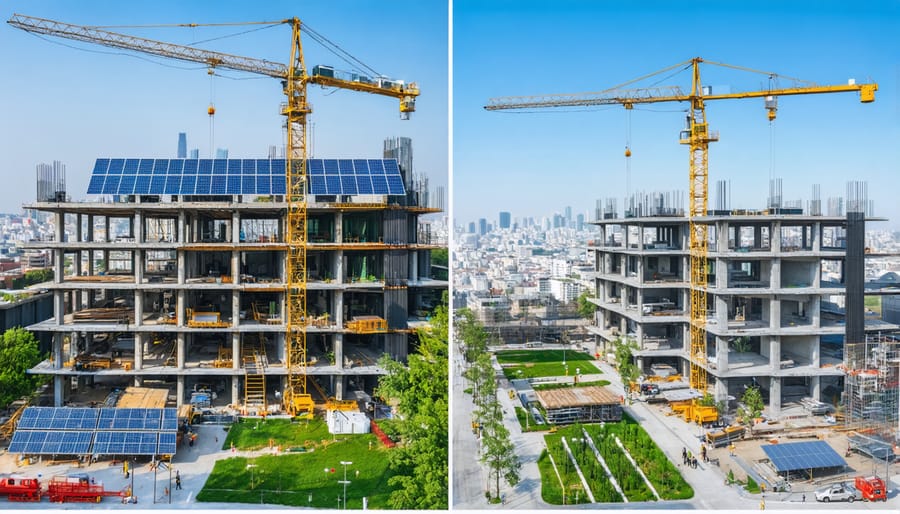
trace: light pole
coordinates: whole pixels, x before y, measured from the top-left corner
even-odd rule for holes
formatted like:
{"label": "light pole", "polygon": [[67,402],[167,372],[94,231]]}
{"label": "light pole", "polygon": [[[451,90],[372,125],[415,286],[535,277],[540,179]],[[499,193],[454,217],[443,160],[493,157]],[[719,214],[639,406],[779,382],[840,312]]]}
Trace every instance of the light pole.
{"label": "light pole", "polygon": [[254,486],[254,468],[258,466],[255,464],[246,464],[246,469],[250,470],[251,475],[250,482],[250,489],[252,490]]}
{"label": "light pole", "polygon": [[343,485],[343,498],[344,508],[346,511],[346,501],[347,485],[351,483],[351,482],[347,480],[347,466],[354,464],[349,461],[340,461],[340,463],[344,468],[344,479],[337,482]]}

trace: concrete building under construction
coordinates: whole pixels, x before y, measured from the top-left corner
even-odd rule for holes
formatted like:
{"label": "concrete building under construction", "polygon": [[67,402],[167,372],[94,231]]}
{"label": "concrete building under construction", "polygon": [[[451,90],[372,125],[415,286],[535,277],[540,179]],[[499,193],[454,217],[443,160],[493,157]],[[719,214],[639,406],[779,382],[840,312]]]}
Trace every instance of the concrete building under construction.
{"label": "concrete building under construction", "polygon": [[[52,250],[56,277],[48,288],[54,297],[54,318],[27,328],[53,335],[51,357],[30,372],[53,376],[56,406],[67,404],[72,393],[95,385],[161,387],[170,388],[169,403],[241,407],[248,413],[278,410],[288,374],[285,365],[287,243],[285,239],[287,211],[284,159],[98,159],[88,189],[94,200],[76,203],[43,199],[25,207],[53,214],[56,232],[52,241],[33,241],[27,246]],[[307,205],[307,376],[314,399],[354,400],[371,393],[382,370],[376,362],[383,353],[404,361],[416,331],[437,304],[448,282],[430,279],[430,251],[437,247],[420,225],[419,216],[439,211],[423,202],[425,194],[412,186],[411,153],[388,156],[410,141],[395,141],[386,147],[386,159],[309,159],[310,189]]]}
{"label": "concrete building under construction", "polygon": [[[863,315],[863,274],[865,221],[884,221],[863,214],[867,203],[848,191],[848,214],[823,215],[816,199],[807,210],[778,203],[763,211],[730,210],[723,205],[698,221],[708,226],[709,242],[705,362],[701,362],[709,377],[709,391],[718,399],[739,398],[747,386],[759,386],[767,405],[767,414],[777,418],[788,405],[800,405],[804,399],[846,405],[848,417],[862,416],[875,397],[851,387],[855,376],[848,376],[848,359],[852,345],[898,330],[899,326]],[[596,316],[591,328],[599,347],[611,351],[613,342],[625,337],[637,343],[635,358],[644,375],[655,375],[654,368],[674,367],[676,372],[688,377],[690,364],[690,289],[689,224],[683,210],[665,199],[648,197],[649,201],[632,201],[625,217],[617,217],[613,202],[597,214],[599,235],[590,248],[595,254]],[[884,354],[872,362],[886,377],[879,383],[894,392],[883,395],[894,399],[890,407],[896,428],[897,359]]]}

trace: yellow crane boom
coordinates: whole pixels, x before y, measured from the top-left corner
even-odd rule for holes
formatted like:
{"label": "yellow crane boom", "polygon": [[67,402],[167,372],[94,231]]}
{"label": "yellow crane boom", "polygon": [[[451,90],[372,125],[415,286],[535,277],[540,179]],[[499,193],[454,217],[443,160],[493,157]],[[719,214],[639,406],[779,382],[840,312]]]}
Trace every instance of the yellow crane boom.
{"label": "yellow crane boom", "polygon": [[301,33],[303,25],[297,17],[271,23],[289,24],[292,28],[290,61],[287,65],[266,60],[234,55],[122,34],[94,27],[76,25],[15,13],[7,22],[11,25],[25,31],[151,54],[163,57],[204,64],[212,68],[223,68],[270,76],[281,80],[287,100],[280,111],[286,116],[287,138],[286,175],[288,208],[286,238],[289,245],[287,270],[286,323],[286,366],[288,381],[283,398],[285,409],[292,414],[312,414],[314,404],[306,386],[307,362],[306,327],[308,318],[306,309],[307,185],[306,169],[307,145],[306,127],[311,108],[307,100],[307,83],[399,98],[401,115],[405,120],[415,109],[415,99],[420,94],[416,84],[376,77],[357,76],[345,79],[326,73],[307,74],[302,48]]}
{"label": "yellow crane boom", "polygon": [[679,142],[690,147],[689,176],[689,217],[691,276],[690,331],[690,386],[702,395],[707,389],[706,355],[707,279],[708,245],[708,226],[696,219],[706,215],[708,204],[708,144],[718,140],[718,132],[710,132],[705,113],[705,101],[756,98],[767,98],[766,107],[770,121],[775,119],[777,106],[775,99],[779,96],[847,92],[859,92],[861,103],[873,102],[878,85],[874,83],[857,84],[852,81],[844,85],[807,85],[794,87],[720,94],[706,94],[701,82],[700,65],[704,63],[766,74],[772,79],[779,75],[725,64],[706,61],[698,57],[627,82],[623,86],[679,68],[691,70],[692,76],[690,91],[686,93],[678,86],[628,89],[618,87],[596,92],[530,96],[512,96],[491,98],[484,108],[489,111],[584,106],[621,105],[630,110],[635,104],[670,102],[689,102],[688,126],[680,133]]}

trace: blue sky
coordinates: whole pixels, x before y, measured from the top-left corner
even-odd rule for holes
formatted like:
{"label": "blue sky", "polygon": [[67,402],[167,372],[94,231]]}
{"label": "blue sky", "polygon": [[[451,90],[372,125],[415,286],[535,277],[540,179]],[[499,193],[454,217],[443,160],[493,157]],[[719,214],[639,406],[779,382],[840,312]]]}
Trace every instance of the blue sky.
{"label": "blue sky", "polygon": [[[732,208],[764,208],[771,168],[782,179],[785,200],[811,199],[811,184],[821,184],[821,199],[844,195],[847,180],[868,180],[869,199],[875,201],[875,214],[892,218],[870,228],[900,227],[900,202],[896,201],[900,155],[900,106],[897,89],[900,73],[900,3],[892,1],[860,2],[615,2],[562,0],[554,2],[454,0],[454,219],[463,224],[481,217],[496,220],[500,211],[510,211],[513,217],[551,215],[571,205],[575,213],[593,210],[597,198],[618,198],[620,214],[625,194],[626,113],[622,107],[493,112],[482,110],[490,97],[598,91],[695,57],[767,71],[824,84],[844,84],[850,78],[880,85],[873,104],[861,104],[855,93],[781,97],[773,133],[761,99],[708,102],[707,116],[712,130],[720,131],[720,141],[709,145],[710,192],[717,180],[731,180]],[[685,118],[684,103],[636,107],[631,115],[632,191],[688,190],[688,149],[676,140]],[[766,89],[766,76],[706,67],[703,83],[730,87],[732,91]],[[690,73],[679,73],[657,84],[690,86]]]}
{"label": "blue sky", "polygon": [[[266,157],[269,145],[283,146],[281,104],[284,100],[278,80],[225,70],[212,83],[203,66],[147,56],[136,58],[106,47],[29,34],[5,24],[0,29],[0,48],[5,68],[0,83],[0,168],[6,187],[0,189],[0,212],[19,212],[21,204],[35,200],[35,164],[57,160],[66,162],[68,192],[75,199],[84,198],[90,172],[96,157],[176,157],[178,132],[188,133],[188,148],[199,148],[201,157],[210,155],[210,127],[207,109],[212,96],[216,109],[213,147],[229,148],[229,157]],[[5,1],[0,1],[4,22],[13,12],[84,25],[119,25],[261,21],[296,17],[383,75],[418,83],[421,91],[412,120],[400,121],[397,99],[310,86],[315,157],[381,157],[384,137],[412,136],[416,171],[429,175],[432,186],[448,184],[448,8],[444,2],[423,2],[412,9],[389,7],[375,0],[310,0],[302,2],[175,1],[133,2],[109,1]],[[286,25],[205,43],[202,48],[287,63],[290,52],[290,29]],[[183,45],[257,28],[257,26],[215,28],[109,29]],[[303,37],[307,68],[322,63],[340,69],[350,68],[307,36]]]}

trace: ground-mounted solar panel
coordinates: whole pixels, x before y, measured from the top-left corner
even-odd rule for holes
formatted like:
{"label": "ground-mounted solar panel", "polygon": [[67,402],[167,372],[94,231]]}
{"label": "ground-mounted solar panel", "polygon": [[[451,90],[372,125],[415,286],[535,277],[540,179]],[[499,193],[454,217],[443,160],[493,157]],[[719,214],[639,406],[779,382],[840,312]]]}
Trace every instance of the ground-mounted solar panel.
{"label": "ground-mounted solar panel", "polygon": [[239,159],[232,159],[227,161],[227,173],[230,175],[238,175],[242,173],[242,167],[243,161]]}
{"label": "ground-mounted solar panel", "polygon": [[270,161],[270,174],[275,175],[284,175],[286,172],[286,161],[283,159],[275,159]]}
{"label": "ground-mounted solar panel", "polygon": [[95,455],[156,455],[158,448],[158,432],[142,431],[144,432],[97,432],[95,436],[92,453]]}
{"label": "ground-mounted solar panel", "polygon": [[212,174],[214,164],[213,160],[207,159],[198,159],[198,167],[197,174]]}
{"label": "ground-mounted solar panel", "polygon": [[168,167],[168,175],[178,175],[180,176],[183,172],[185,164],[185,160],[176,159],[178,160],[171,160]]}
{"label": "ground-mounted solar panel", "polygon": [[846,461],[824,441],[789,443],[762,446],[763,450],[769,458],[776,470],[780,472],[826,468],[841,467],[846,466]]}
{"label": "ground-mounted solar panel", "polygon": [[335,175],[339,174],[339,168],[338,161],[334,159],[323,159],[324,170],[326,175]]}
{"label": "ground-mounted solar panel", "polygon": [[355,173],[353,168],[353,164],[352,160],[348,159],[339,159],[338,162],[339,173],[342,175],[351,175]]}
{"label": "ground-mounted solar panel", "polygon": [[325,173],[323,159],[308,159],[307,173],[310,175],[322,175]]}
{"label": "ground-mounted solar panel", "polygon": [[195,175],[198,173],[199,161],[198,159],[188,159],[184,161],[183,172],[184,175]]}
{"label": "ground-mounted solar panel", "polygon": [[367,159],[355,159],[351,162],[353,162],[353,166],[356,174],[370,174],[369,168],[368,161]]}
{"label": "ground-mounted solar panel", "polygon": [[124,167],[122,173],[125,174],[136,174],[140,163],[140,159],[125,159]]}
{"label": "ground-mounted solar panel", "polygon": [[36,430],[22,430],[20,429],[15,432],[11,441],[7,449],[7,453],[36,454],[41,453],[43,446],[49,432]]}
{"label": "ground-mounted solar panel", "polygon": [[174,431],[178,431],[178,426],[177,409],[173,408],[163,408],[161,414],[161,421],[160,430]]}
{"label": "ground-mounted solar panel", "polygon": [[244,175],[250,175],[256,173],[256,159],[241,159],[241,168],[240,173]]}
{"label": "ground-mounted solar panel", "polygon": [[171,455],[176,453],[177,449],[177,434],[174,432],[165,432],[159,434],[158,455]]}
{"label": "ground-mounted solar panel", "polygon": [[122,174],[125,162],[125,159],[115,158],[117,159],[110,159],[110,162],[108,170],[108,174]]}
{"label": "ground-mounted solar panel", "polygon": [[271,174],[271,161],[266,159],[258,159],[256,165],[256,173],[260,175],[267,175]]}
{"label": "ground-mounted solar panel", "polygon": [[157,175],[166,174],[168,169],[169,163],[169,159],[155,159],[152,174]]}

